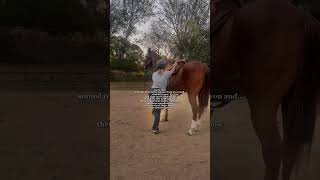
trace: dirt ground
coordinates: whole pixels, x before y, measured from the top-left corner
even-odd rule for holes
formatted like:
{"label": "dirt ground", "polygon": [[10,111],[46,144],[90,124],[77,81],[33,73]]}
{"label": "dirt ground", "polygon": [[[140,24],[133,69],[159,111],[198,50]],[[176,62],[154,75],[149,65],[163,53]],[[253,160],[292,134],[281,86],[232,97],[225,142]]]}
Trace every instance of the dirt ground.
{"label": "dirt ground", "polygon": [[[107,120],[109,107],[104,103],[93,101],[86,102],[79,100],[78,96],[84,94],[97,94],[96,89],[99,74],[95,74],[92,78],[88,78],[86,72],[68,74],[67,79],[65,73],[34,74],[32,68],[30,73],[16,73],[16,68],[5,71],[1,70],[0,82],[1,84],[0,93],[0,180],[34,180],[38,179],[51,180],[68,180],[72,179],[83,180],[91,179],[98,180],[107,179],[108,158],[108,128],[104,129],[97,128],[97,122]],[[262,179],[264,171],[263,162],[259,142],[254,132],[250,122],[249,108],[245,100],[236,101],[227,106],[215,111],[214,116],[216,120],[225,123],[222,128],[210,134],[209,123],[209,110],[205,115],[201,130],[191,137],[186,134],[191,122],[191,110],[185,94],[179,97],[180,102],[174,108],[169,110],[169,122],[159,123],[162,133],[158,135],[151,134],[152,116],[150,110],[138,102],[144,94],[135,94],[133,89],[139,89],[140,85],[132,82],[131,89],[126,87],[127,83],[122,83],[116,88],[111,84],[111,134],[110,150],[111,180],[118,180],[181,180],[208,180],[210,177],[210,160],[214,170],[211,175],[214,180],[229,180],[244,179],[253,180]],[[319,171],[320,161],[320,123],[318,119],[309,168],[304,165],[298,177],[291,180],[318,180],[320,175]],[[78,90],[80,85],[87,84],[87,89]]]}
{"label": "dirt ground", "polygon": [[[86,89],[80,89],[86,86],[80,79],[94,82],[94,78],[89,78],[84,71],[80,78],[78,73],[45,73],[49,70],[39,66],[43,73],[31,67],[28,74],[25,68],[9,67],[1,67],[0,110],[0,180],[69,180],[73,179],[82,180],[94,179],[95,180],[103,180],[107,179],[108,157],[107,150],[108,128],[97,128],[97,122],[103,121],[107,120],[108,107],[104,101],[86,101],[79,99],[79,95],[92,94],[97,94],[97,92],[93,92],[97,87],[90,86]],[[55,70],[62,70],[58,66]],[[63,83],[60,79],[64,79]]]}
{"label": "dirt ground", "polygon": [[138,94],[131,90],[113,90],[111,84],[111,115],[110,119],[111,129],[111,145],[110,149],[111,157],[110,163],[111,167],[111,180],[183,180],[210,180],[210,139],[209,116],[209,109],[204,116],[200,130],[193,136],[188,136],[186,133],[190,126],[192,114],[190,106],[186,94],[181,95],[176,106],[169,110],[169,121],[160,123],[161,134],[155,135],[151,134],[152,118],[151,110],[138,101],[146,94]]}
{"label": "dirt ground", "polygon": [[[259,142],[255,134],[251,124],[249,110],[246,100],[239,100],[231,103],[231,104],[220,109],[216,109],[214,113],[214,120],[218,122],[223,122],[224,126],[220,129],[212,133],[211,140],[213,150],[211,155],[214,172],[213,173],[213,180],[232,180],[241,179],[252,180],[263,179],[264,173],[264,166]],[[314,143],[312,149],[309,167],[303,164],[298,176],[291,180],[318,180],[320,177],[319,169],[320,163],[320,123],[318,119],[315,134]],[[281,115],[279,112],[278,117],[280,121]]]}

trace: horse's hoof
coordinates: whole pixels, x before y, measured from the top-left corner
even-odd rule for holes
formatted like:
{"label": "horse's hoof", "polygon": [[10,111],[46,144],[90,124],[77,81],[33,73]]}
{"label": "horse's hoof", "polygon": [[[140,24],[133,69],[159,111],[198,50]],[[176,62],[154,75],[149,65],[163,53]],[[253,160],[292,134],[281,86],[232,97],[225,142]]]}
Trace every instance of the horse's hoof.
{"label": "horse's hoof", "polygon": [[188,132],[188,135],[192,136],[193,134],[194,136],[194,130],[190,129]]}
{"label": "horse's hoof", "polygon": [[193,130],[197,131],[201,130],[200,129],[199,125],[198,127],[197,125],[195,129]]}

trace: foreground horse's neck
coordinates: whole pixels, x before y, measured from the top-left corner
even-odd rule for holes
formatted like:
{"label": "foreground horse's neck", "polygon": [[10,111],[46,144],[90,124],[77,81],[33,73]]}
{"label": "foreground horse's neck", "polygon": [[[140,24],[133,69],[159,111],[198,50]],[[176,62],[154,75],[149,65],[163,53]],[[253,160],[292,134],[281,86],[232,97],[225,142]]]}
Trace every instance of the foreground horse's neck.
{"label": "foreground horse's neck", "polygon": [[210,16],[211,18],[210,27],[212,35],[219,31],[223,26],[229,19],[229,18],[233,16],[234,12],[238,9],[244,6],[243,0],[212,0],[211,5],[212,12]]}
{"label": "foreground horse's neck", "polygon": [[219,13],[232,10],[242,7],[244,4],[243,0],[212,0],[211,5],[213,9],[213,14],[219,14]]}

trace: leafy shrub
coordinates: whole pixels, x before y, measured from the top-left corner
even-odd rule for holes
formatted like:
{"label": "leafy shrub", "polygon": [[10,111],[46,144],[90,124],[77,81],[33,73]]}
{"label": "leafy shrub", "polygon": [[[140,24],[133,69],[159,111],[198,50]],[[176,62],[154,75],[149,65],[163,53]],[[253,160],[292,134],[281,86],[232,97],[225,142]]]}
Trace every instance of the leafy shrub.
{"label": "leafy shrub", "polygon": [[127,72],[132,72],[139,71],[141,69],[137,63],[136,62],[136,61],[129,59],[118,60],[117,58],[111,58],[111,64],[110,62],[111,69],[115,70],[119,70]]}
{"label": "leafy shrub", "polygon": [[112,70],[110,73],[110,81],[144,81],[144,72],[141,71],[137,72],[128,72],[116,70]]}

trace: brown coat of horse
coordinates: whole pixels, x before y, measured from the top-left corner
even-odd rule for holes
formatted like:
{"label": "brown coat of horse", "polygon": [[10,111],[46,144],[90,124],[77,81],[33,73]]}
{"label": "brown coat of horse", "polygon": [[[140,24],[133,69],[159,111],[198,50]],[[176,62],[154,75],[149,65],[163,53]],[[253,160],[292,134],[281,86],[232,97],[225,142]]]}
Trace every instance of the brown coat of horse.
{"label": "brown coat of horse", "polygon": [[[201,116],[208,105],[209,99],[209,70],[206,64],[204,64],[198,61],[190,61],[186,63],[184,61],[180,61],[177,65],[175,70],[171,76],[168,83],[167,88],[168,91],[183,91],[187,92],[189,101],[191,105],[193,115],[192,120],[191,127],[188,132],[189,135],[193,135],[195,130],[199,130]],[[196,101],[198,96],[198,102]]]}
{"label": "brown coat of horse", "polygon": [[[212,94],[220,92],[238,90],[247,97],[250,108],[252,124],[260,141],[265,165],[265,180],[277,180],[282,162],[282,180],[290,180],[293,169],[298,163],[305,149],[311,148],[315,123],[316,94],[319,89],[317,77],[320,77],[318,72],[319,64],[318,48],[320,44],[320,25],[315,19],[295,7],[289,2],[285,0],[258,0],[243,6],[235,0],[212,0],[211,5],[214,10],[212,14],[211,48],[212,66],[211,76]],[[283,130],[283,140],[277,127],[277,110],[282,104]]]}
{"label": "brown coat of horse", "polygon": [[[189,101],[191,106],[193,115],[192,120],[191,127],[188,132],[189,135],[193,135],[195,130],[199,130],[200,126],[200,122],[201,116],[204,111],[208,105],[210,88],[209,87],[209,70],[206,64],[204,64],[198,61],[193,61],[189,60],[191,61],[186,63],[183,61],[178,62],[175,70],[170,78],[168,82],[167,89],[169,91],[183,91],[187,92]],[[152,51],[147,57],[145,63],[145,68],[155,67],[156,63],[161,57]],[[168,121],[168,109],[161,110],[161,121]],[[172,65],[175,61],[172,59],[167,59],[168,63]],[[196,101],[198,96],[198,102]]]}

